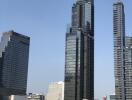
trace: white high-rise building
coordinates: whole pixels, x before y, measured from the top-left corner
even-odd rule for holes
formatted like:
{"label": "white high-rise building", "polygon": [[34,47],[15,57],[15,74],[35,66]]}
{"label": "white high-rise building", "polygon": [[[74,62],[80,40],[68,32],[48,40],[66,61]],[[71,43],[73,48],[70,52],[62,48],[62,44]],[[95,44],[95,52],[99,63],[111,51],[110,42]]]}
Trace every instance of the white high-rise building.
{"label": "white high-rise building", "polygon": [[47,96],[46,94],[46,100],[64,100],[64,82],[56,82],[49,84]]}

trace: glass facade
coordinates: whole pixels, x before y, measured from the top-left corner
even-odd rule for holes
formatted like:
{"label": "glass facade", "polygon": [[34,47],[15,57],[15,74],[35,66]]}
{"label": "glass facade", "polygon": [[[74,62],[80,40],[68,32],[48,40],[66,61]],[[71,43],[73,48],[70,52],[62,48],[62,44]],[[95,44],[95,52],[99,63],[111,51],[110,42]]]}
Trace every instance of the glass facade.
{"label": "glass facade", "polygon": [[80,56],[81,51],[80,53],[81,48],[80,50],[81,38],[81,34],[79,35],[78,33],[78,36],[76,32],[75,34],[67,34],[66,43],[66,55],[65,60],[66,58],[65,67],[66,65],[65,70],[65,87],[66,85],[65,92],[65,100],[77,100],[77,82],[78,84],[80,83],[79,79],[76,79],[80,77],[80,59],[81,61],[80,57],[81,55]]}
{"label": "glass facade", "polygon": [[72,21],[71,25],[72,25],[68,30],[68,31],[66,34],[66,38],[65,57],[65,85],[64,96],[64,100],[81,100],[83,99],[94,100],[94,7],[93,0],[77,0],[77,2],[73,5],[72,10]]}
{"label": "glass facade", "polygon": [[11,31],[3,34],[3,36],[1,40],[0,47],[0,80],[0,94],[3,95],[12,95],[10,94],[19,95],[26,94],[27,82],[28,63],[29,53],[29,48],[30,38],[26,36],[19,34],[13,31]]}
{"label": "glass facade", "polygon": [[132,37],[126,37],[126,41],[125,56],[125,88],[126,100],[132,100]]}

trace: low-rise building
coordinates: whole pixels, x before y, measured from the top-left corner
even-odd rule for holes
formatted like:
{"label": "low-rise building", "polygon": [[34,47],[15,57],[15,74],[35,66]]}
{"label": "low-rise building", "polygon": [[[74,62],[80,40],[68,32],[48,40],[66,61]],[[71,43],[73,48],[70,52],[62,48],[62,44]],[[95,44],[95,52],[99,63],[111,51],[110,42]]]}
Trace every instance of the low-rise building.
{"label": "low-rise building", "polygon": [[27,100],[45,100],[45,96],[41,94],[35,94],[29,93],[28,97],[27,95]]}
{"label": "low-rise building", "polygon": [[25,95],[11,95],[9,98],[9,100],[27,100],[27,96]]}
{"label": "low-rise building", "polygon": [[48,92],[46,96],[46,100],[64,100],[64,82],[56,82],[52,83],[49,85]]}
{"label": "low-rise building", "polygon": [[114,95],[110,95],[110,100],[116,100],[116,96]]}

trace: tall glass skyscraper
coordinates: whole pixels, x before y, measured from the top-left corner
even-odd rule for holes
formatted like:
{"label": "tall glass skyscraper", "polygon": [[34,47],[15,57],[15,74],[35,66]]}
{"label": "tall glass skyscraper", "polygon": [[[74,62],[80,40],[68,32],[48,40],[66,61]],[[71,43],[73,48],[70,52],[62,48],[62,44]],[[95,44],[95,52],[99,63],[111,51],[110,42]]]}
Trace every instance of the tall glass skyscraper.
{"label": "tall glass skyscraper", "polygon": [[3,33],[3,35],[1,39],[0,46],[0,95],[4,96],[8,96],[13,94],[14,95],[24,95],[26,94],[27,82],[28,65],[29,51],[30,38],[26,36],[20,34],[13,31],[11,31]]}
{"label": "tall glass skyscraper", "polygon": [[64,96],[64,100],[84,100],[82,99],[94,100],[94,1],[92,0],[77,0],[77,2],[73,5],[72,10],[72,19],[71,28],[70,26],[67,30],[66,37],[65,58],[65,83]]}
{"label": "tall glass skyscraper", "polygon": [[113,25],[114,37],[114,60],[115,82],[115,88],[116,100],[132,100],[132,37],[125,37],[125,18],[124,7],[123,3],[119,1],[119,2],[114,3],[113,8],[113,19],[114,27]]}

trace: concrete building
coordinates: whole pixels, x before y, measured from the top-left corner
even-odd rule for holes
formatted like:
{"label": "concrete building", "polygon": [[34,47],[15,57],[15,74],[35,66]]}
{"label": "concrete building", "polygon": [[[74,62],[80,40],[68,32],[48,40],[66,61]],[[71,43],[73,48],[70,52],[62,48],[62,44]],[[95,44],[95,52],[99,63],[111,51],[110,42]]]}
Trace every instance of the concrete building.
{"label": "concrete building", "polygon": [[13,31],[11,31],[3,33],[3,35],[1,39],[0,48],[0,96],[0,100],[4,100],[1,98],[5,98],[2,96],[17,95],[26,95],[27,83],[28,64],[29,54],[29,48],[30,38],[24,35],[17,33]]}
{"label": "concrete building", "polygon": [[116,100],[126,100],[125,91],[125,48],[124,50],[125,46],[125,18],[124,7],[123,3],[119,1],[119,2],[114,3],[113,8],[113,26],[114,24],[113,28],[114,42],[114,64],[115,80],[115,88]]}
{"label": "concrete building", "polygon": [[45,96],[41,94],[35,94],[29,93],[31,94],[27,95],[27,100],[45,100]]}
{"label": "concrete building", "polygon": [[116,100],[116,95],[110,95],[110,100]]}
{"label": "concrete building", "polygon": [[64,100],[64,82],[55,82],[50,84],[49,85],[48,92],[46,96],[46,100]]}
{"label": "concrete building", "polygon": [[68,28],[66,35],[65,58],[65,83],[64,96],[64,100],[84,100],[82,99],[94,100],[94,0],[77,0],[77,2],[73,5],[72,10],[72,18],[71,27]]}
{"label": "concrete building", "polygon": [[126,100],[132,100],[132,37],[128,37],[128,35],[125,40],[125,47],[126,45],[125,54],[125,94]]}
{"label": "concrete building", "polygon": [[103,100],[107,100],[107,96],[105,96],[101,99]]}
{"label": "concrete building", "polygon": [[11,95],[9,98],[11,99],[8,100],[27,100],[27,96],[26,95],[24,96],[15,95]]}
{"label": "concrete building", "polygon": [[119,2],[114,3],[113,8],[113,16],[114,28],[113,26],[114,30],[114,58],[115,74],[115,100],[132,100],[132,37],[125,36],[125,20],[124,5],[121,1],[117,1]]}

